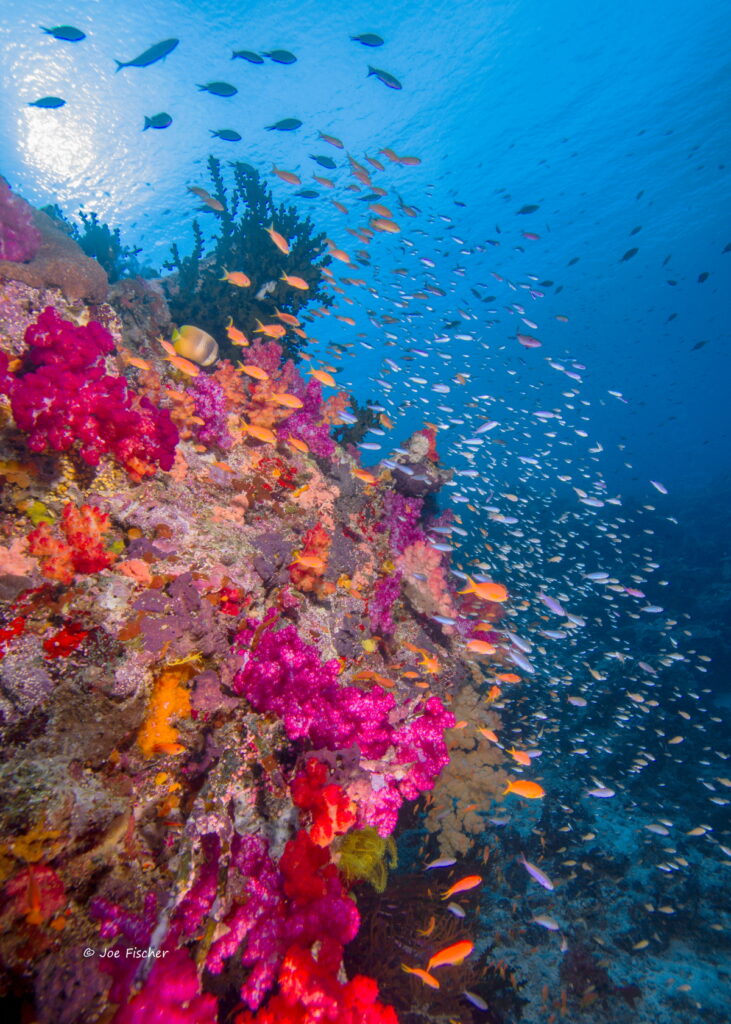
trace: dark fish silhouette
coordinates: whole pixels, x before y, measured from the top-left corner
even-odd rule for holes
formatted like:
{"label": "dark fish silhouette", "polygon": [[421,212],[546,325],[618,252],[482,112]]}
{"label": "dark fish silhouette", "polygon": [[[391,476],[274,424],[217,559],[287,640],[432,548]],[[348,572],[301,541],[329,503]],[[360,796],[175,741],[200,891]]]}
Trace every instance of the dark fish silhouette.
{"label": "dark fish silhouette", "polygon": [[535,212],[539,209],[539,205],[535,204],[527,204],[522,207],[518,212],[519,215],[531,214]]}
{"label": "dark fish silhouette", "polygon": [[231,97],[237,94],[238,89],[229,83],[220,81],[216,81],[202,85],[198,85],[199,90],[208,92],[217,96],[226,98]]}
{"label": "dark fish silhouette", "polygon": [[314,155],[310,155],[311,158],[321,166],[331,170],[336,168],[337,166],[336,162],[329,156]]}
{"label": "dark fish silhouette", "polygon": [[401,90],[402,88],[400,81],[388,72],[381,69],[375,68],[369,65],[367,77],[374,76],[385,85],[390,88],[396,90]]}
{"label": "dark fish silhouette", "polygon": [[634,257],[639,250],[635,247],[630,249],[626,251],[622,257],[621,256],[620,262],[627,261]]}
{"label": "dark fish silhouette", "polygon": [[319,194],[317,191],[310,189],[302,189],[294,194],[300,197],[308,199],[312,199],[317,198]]}
{"label": "dark fish silhouette", "polygon": [[642,226],[636,226],[631,230],[630,234],[631,236],[637,234],[641,229],[642,231]]}
{"label": "dark fish silhouette", "polygon": [[709,343],[708,340],[702,340],[694,345],[691,350],[691,351],[695,351],[700,349]]}
{"label": "dark fish silhouette", "polygon": [[233,130],[225,129],[220,130],[210,130],[212,137],[218,138],[225,141],[232,142],[236,142],[241,141],[242,137],[239,133]]}
{"label": "dark fish silhouette", "polygon": [[258,54],[254,52],[246,50],[241,50],[232,52],[232,59],[241,58],[253,64],[259,65],[264,64],[264,58]]}
{"label": "dark fish silhouette", "polygon": [[350,36],[351,41],[355,41],[369,47],[377,47],[384,44],[384,40],[378,35],[371,33],[365,33],[360,35]]}
{"label": "dark fish silhouette", "polygon": [[41,26],[42,31],[51,35],[58,40],[75,42],[83,40],[86,36],[84,32],[72,26],[67,25],[63,25],[52,28],[46,28]]}
{"label": "dark fish silhouette", "polygon": [[115,60],[117,65],[116,72],[127,67],[146,67],[168,56],[177,46],[180,40],[176,39],[167,39],[156,44],[145,51],[137,57],[128,62],[122,62]]}
{"label": "dark fish silhouette", "polygon": [[300,127],[302,124],[301,120],[294,118],[287,118],[277,122],[270,126],[266,126],[266,130],[271,131],[275,130],[278,131],[293,131]]}
{"label": "dark fish silhouette", "polygon": [[731,252],[731,242],[728,242],[722,252],[722,254],[727,254],[725,253]]}
{"label": "dark fish silhouette", "polygon": [[697,281],[699,282],[697,283],[702,283],[706,281],[707,280],[709,276],[709,272],[702,272],[698,277]]}
{"label": "dark fish silhouette", "polygon": [[172,122],[172,118],[167,112],[162,112],[150,117],[145,116],[143,132],[144,131],[150,128],[157,129],[163,129],[169,126]]}
{"label": "dark fish silhouette", "polygon": [[275,51],[264,52],[264,56],[269,57],[272,61],[286,65],[295,63],[297,60],[296,56],[287,50],[273,50]]}
{"label": "dark fish silhouette", "polygon": [[31,102],[27,105],[45,109],[55,109],[63,106],[66,102],[65,100],[54,96],[46,96]]}

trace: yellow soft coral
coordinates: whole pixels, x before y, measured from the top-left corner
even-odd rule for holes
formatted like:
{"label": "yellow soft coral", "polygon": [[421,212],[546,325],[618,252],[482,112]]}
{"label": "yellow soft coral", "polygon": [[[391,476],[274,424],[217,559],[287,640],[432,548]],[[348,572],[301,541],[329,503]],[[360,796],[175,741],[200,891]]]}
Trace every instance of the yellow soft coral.
{"label": "yellow soft coral", "polygon": [[184,685],[197,670],[192,664],[188,663],[166,667],[158,677],[153,688],[147,717],[138,734],[137,742],[144,756],[149,757],[159,753],[177,754],[185,749],[178,741],[178,731],[171,723],[172,718],[189,718],[191,711],[189,692]]}
{"label": "yellow soft coral", "polygon": [[367,880],[377,892],[383,892],[386,886],[389,869],[393,869],[397,862],[397,852],[395,843],[392,837],[382,838],[374,827],[366,827],[351,831],[344,836],[340,845],[338,865],[345,878],[350,881],[358,879]]}

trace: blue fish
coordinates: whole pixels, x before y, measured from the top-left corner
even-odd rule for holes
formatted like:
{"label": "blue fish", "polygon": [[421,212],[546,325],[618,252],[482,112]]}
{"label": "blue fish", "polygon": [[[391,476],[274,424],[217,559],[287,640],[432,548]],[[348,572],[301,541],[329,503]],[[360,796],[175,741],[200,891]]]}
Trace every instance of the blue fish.
{"label": "blue fish", "polygon": [[47,96],[28,103],[28,105],[44,109],[56,109],[65,105],[66,101],[58,97],[52,96]]}
{"label": "blue fish", "polygon": [[168,56],[177,46],[180,40],[176,39],[168,39],[154,45],[132,60],[128,62],[121,62],[115,59],[117,65],[116,72],[127,67],[146,67]]}
{"label": "blue fish", "polygon": [[161,130],[167,127],[172,123],[172,118],[167,112],[162,112],[150,117],[145,116],[144,121],[144,128],[141,130],[145,131],[150,128]]}
{"label": "blue fish", "polygon": [[218,138],[225,141],[232,142],[236,142],[241,141],[242,137],[238,132],[229,129],[215,130],[210,130],[212,137]]}
{"label": "blue fish", "polygon": [[232,55],[232,59],[240,58],[245,60],[250,63],[259,65],[264,64],[264,60],[262,56],[252,51],[244,50],[240,50],[238,51],[233,51]]}
{"label": "blue fish", "polygon": [[77,42],[82,40],[87,37],[84,32],[72,26],[66,25],[62,25],[51,28],[46,28],[41,26],[42,31],[51,35],[58,40],[73,42]]}
{"label": "blue fish", "polygon": [[219,81],[215,81],[202,85],[198,84],[198,89],[202,91],[206,91],[213,95],[226,98],[234,96],[238,93],[238,89],[229,83]]}
{"label": "blue fish", "polygon": [[273,51],[265,52],[263,55],[269,57],[272,61],[286,65],[295,63],[297,60],[296,56],[290,52],[285,50],[275,50]]}
{"label": "blue fish", "polygon": [[368,47],[378,47],[384,44],[384,40],[378,35],[371,33],[365,33],[360,35],[350,36],[351,41],[356,41]]}
{"label": "blue fish", "polygon": [[271,131],[275,130],[278,131],[294,131],[302,125],[302,121],[296,118],[287,118],[277,122],[270,126],[266,126],[266,130]]}

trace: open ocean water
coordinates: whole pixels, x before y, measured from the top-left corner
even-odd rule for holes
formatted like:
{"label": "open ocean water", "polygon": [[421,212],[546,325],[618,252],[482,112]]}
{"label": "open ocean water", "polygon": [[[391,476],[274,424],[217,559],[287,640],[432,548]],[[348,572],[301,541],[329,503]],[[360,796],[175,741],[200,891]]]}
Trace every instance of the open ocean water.
{"label": "open ocean water", "polygon": [[[547,1024],[726,1024],[731,1021],[731,648],[729,300],[731,289],[729,4],[509,0],[373,3],[90,0],[5,2],[0,11],[0,172],[10,188],[0,193],[1,611],[0,959],[5,1019],[42,1024],[196,1022]],[[142,394],[178,431],[131,456],[120,436],[147,437],[151,419],[111,431],[117,411],[72,419],[87,367],[74,360],[90,320],[112,331],[105,373],[124,376],[136,416]],[[107,271],[93,286],[79,249],[9,249],[10,226],[31,238],[34,216],[44,238],[72,238]],[[47,326],[42,351],[24,329],[52,304],[80,335]],[[68,502],[99,508],[109,522],[67,528]],[[47,215],[19,213],[14,194]]]}

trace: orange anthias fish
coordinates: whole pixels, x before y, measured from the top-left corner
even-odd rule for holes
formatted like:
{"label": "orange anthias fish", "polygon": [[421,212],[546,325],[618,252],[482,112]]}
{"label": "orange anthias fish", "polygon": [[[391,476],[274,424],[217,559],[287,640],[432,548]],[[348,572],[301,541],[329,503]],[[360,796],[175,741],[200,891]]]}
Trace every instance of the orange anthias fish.
{"label": "orange anthias fish", "polygon": [[333,246],[329,251],[328,255],[335,259],[347,264],[352,264],[349,255],[344,251]]}
{"label": "orange anthias fish", "polygon": [[254,364],[241,364],[237,367],[237,371],[245,374],[257,380],[264,381],[269,380],[269,375],[265,370]]}
{"label": "orange anthias fish", "polygon": [[477,597],[482,600],[500,603],[505,602],[508,598],[508,591],[503,585],[492,582],[483,582],[477,583],[468,576],[468,587],[458,592],[461,594],[473,594]]}
{"label": "orange anthias fish", "polygon": [[396,233],[400,232],[400,228],[396,222],[388,218],[382,217],[374,218],[369,222],[371,228],[378,231],[390,233]]}
{"label": "orange anthias fish", "polygon": [[188,191],[196,195],[203,203],[216,212],[223,212],[224,206],[204,189],[200,187],[188,187]]}
{"label": "orange anthias fish", "polygon": [[499,739],[497,735],[494,731],[487,728],[480,727],[477,731],[482,734],[485,738],[494,743],[499,743]]}
{"label": "orange anthias fish", "polygon": [[275,444],[277,440],[276,435],[268,428],[256,425],[245,424],[243,428],[247,433],[258,440],[267,443]]}
{"label": "orange anthias fish", "polygon": [[537,799],[542,798],[545,794],[545,790],[537,783],[527,780],[509,781],[503,795],[513,793],[527,799]]}
{"label": "orange anthias fish", "polygon": [[517,683],[521,682],[521,677],[514,673],[499,673],[496,678],[504,682],[511,683]]}
{"label": "orange anthias fish", "polygon": [[166,361],[168,362],[177,369],[189,376],[194,377],[198,376],[200,372],[200,368],[192,362],[176,354],[166,357]]}
{"label": "orange anthias fish", "polygon": [[531,766],[531,756],[526,752],[517,750],[513,748],[507,751],[513,758],[518,763],[524,766]]}
{"label": "orange anthias fish", "polygon": [[306,453],[309,451],[309,447],[306,442],[300,439],[291,437],[286,440],[294,449],[299,451],[302,453]]}
{"label": "orange anthias fish", "polygon": [[369,208],[375,212],[377,216],[392,219],[393,215],[391,210],[383,204],[374,203],[369,205]]}
{"label": "orange anthias fish", "polygon": [[470,875],[456,882],[442,895],[442,899],[447,899],[456,894],[468,891],[481,884],[483,880],[481,876],[477,875]]}
{"label": "orange anthias fish", "polygon": [[286,333],[286,328],[281,324],[262,324],[260,320],[257,320],[258,327],[256,328],[255,333],[262,333],[266,336],[275,339],[282,338]]}
{"label": "orange anthias fish", "polygon": [[249,342],[248,339],[243,332],[234,326],[232,317],[229,317],[229,321],[226,327],[226,332],[229,339],[233,344],[243,346],[248,346]]}
{"label": "orange anthias fish", "polygon": [[265,229],[269,235],[272,241],[275,245],[283,254],[288,255],[290,251],[290,247],[288,241],[278,232],[274,228],[273,222],[269,228]]}
{"label": "orange anthias fish", "polygon": [[292,409],[299,409],[303,407],[303,402],[295,395],[287,393],[272,393],[271,398],[273,402],[284,407]]}
{"label": "orange anthias fish", "polygon": [[141,358],[130,355],[125,355],[125,361],[127,364],[144,371],[150,370],[152,368],[150,363]]}
{"label": "orange anthias fish", "polygon": [[227,281],[229,285],[234,285],[238,288],[248,288],[251,284],[251,279],[247,277],[243,270],[231,270],[230,273],[224,268],[221,281]]}
{"label": "orange anthias fish", "polygon": [[475,639],[470,639],[466,646],[467,650],[473,653],[481,655],[491,655],[495,653],[496,649],[494,645],[486,641]]}
{"label": "orange anthias fish", "polygon": [[374,475],[366,470],[355,468],[351,471],[353,475],[364,482],[370,485],[375,485],[378,481]]}
{"label": "orange anthias fish", "polygon": [[301,185],[301,180],[297,174],[284,170],[278,169],[273,163],[272,167],[273,173],[277,175],[280,179],[289,184],[296,185]]}
{"label": "orange anthias fish", "polygon": [[419,968],[413,968],[402,963],[402,969],[406,972],[414,975],[427,985],[435,989],[440,989],[440,982],[431,974],[429,972]]}
{"label": "orange anthias fish", "polygon": [[441,950],[432,956],[428,961],[427,972],[439,966],[459,964],[472,952],[474,945],[470,940],[463,940]]}
{"label": "orange anthias fish", "polygon": [[320,132],[318,132],[319,138],[337,148],[342,149],[344,148],[342,141],[336,137]]}
{"label": "orange anthias fish", "polygon": [[280,280],[299,290],[307,290],[309,287],[308,283],[302,278],[294,275],[283,274]]}
{"label": "orange anthias fish", "polygon": [[230,282],[229,283],[238,287],[249,287],[251,284],[250,278],[244,273],[239,271],[230,272],[224,269],[223,277],[219,280]]}
{"label": "orange anthias fish", "polygon": [[330,179],[323,176],[313,175],[313,179],[324,187],[331,189],[335,189],[335,183]]}
{"label": "orange anthias fish", "polygon": [[335,387],[337,386],[335,380],[332,375],[323,370],[310,369],[309,373],[322,384],[326,386]]}
{"label": "orange anthias fish", "polygon": [[282,312],[277,308],[275,306],[275,316],[284,323],[292,327],[296,327],[300,326],[300,322],[297,317],[289,313]]}

